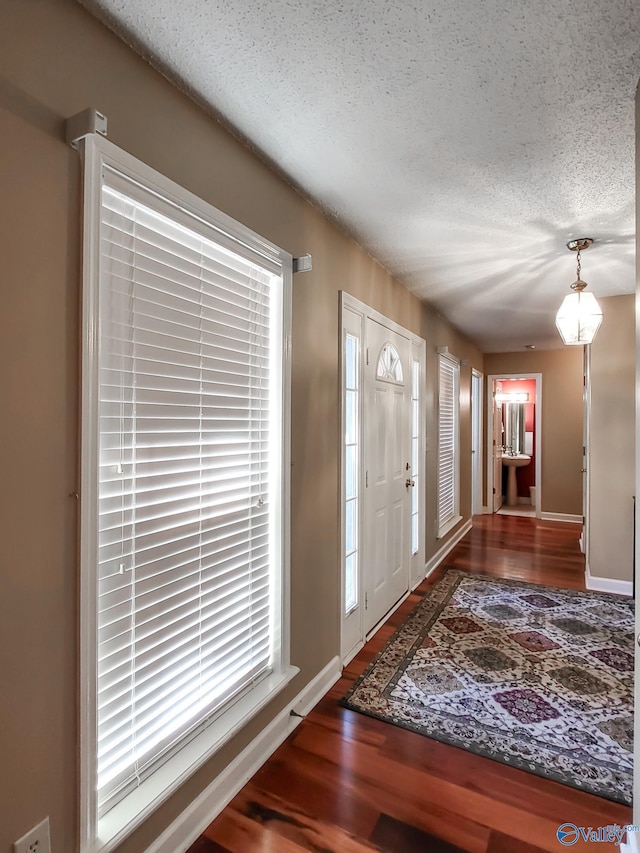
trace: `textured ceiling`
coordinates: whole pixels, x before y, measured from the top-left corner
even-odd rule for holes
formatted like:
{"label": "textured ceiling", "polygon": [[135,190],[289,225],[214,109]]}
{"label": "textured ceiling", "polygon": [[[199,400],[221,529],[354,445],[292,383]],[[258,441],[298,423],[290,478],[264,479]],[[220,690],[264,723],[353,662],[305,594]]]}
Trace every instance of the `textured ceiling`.
{"label": "textured ceiling", "polygon": [[207,103],[361,242],[374,257],[487,351],[513,351],[532,343],[544,349],[561,345],[553,322],[556,309],[575,277],[575,256],[564,247],[571,237],[590,236],[597,242],[583,257],[583,276],[597,296],[631,293],[634,288],[634,95],[640,72],[640,4],[635,0],[447,0],[446,4],[427,0],[261,0],[81,0],[170,76]]}

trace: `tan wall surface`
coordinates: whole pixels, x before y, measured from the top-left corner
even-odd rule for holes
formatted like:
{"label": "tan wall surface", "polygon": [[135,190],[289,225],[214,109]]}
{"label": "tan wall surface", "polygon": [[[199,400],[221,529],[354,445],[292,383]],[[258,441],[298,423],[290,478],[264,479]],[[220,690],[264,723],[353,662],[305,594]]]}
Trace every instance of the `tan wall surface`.
{"label": "tan wall surface", "polygon": [[295,255],[312,252],[313,272],[295,277],[293,301],[292,450],[292,660],[302,671],[289,688],[202,769],[118,849],[122,853],[140,853],[256,734],[339,651],[338,370],[338,292],[342,288],[428,340],[427,559],[444,543],[435,541],[435,350],[444,344],[468,363],[461,368],[461,513],[470,517],[470,437],[469,408],[471,367],[482,369],[482,356],[472,345],[421,303],[279,177],[72,0],[4,1],[0,33],[0,180],[2,204],[2,306],[0,332],[3,398],[2,438],[5,449],[1,514],[0,670],[3,680],[0,725],[3,748],[0,775],[0,853],[9,853],[12,841],[49,813],[54,853],[72,853],[76,848],[78,809],[78,625],[77,510],[71,494],[77,490],[80,225],[80,157],[64,143],[64,119],[91,105],[108,115],[110,140]]}
{"label": "tan wall surface", "polygon": [[633,462],[635,454],[635,295],[599,298],[603,313],[603,321],[591,348],[591,388],[589,456],[590,479],[589,498],[589,537],[588,556],[589,570],[592,576],[631,581],[633,568],[633,496],[635,492],[635,468]]}
{"label": "tan wall surface", "polygon": [[571,346],[556,350],[508,353],[485,354],[484,365],[486,376],[515,373],[542,373],[542,455],[541,495],[543,512],[582,515],[582,473],[583,411],[583,348]]}

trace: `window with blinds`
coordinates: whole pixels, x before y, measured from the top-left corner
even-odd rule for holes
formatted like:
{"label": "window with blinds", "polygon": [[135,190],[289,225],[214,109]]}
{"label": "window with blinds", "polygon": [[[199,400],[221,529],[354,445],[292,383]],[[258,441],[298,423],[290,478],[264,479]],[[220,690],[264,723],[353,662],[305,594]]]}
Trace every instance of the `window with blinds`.
{"label": "window with blinds", "polygon": [[95,348],[87,356],[83,417],[95,426],[85,442],[84,466],[93,472],[95,482],[83,515],[87,542],[83,571],[94,574],[95,801],[96,821],[143,784],[176,753],[286,663],[282,626],[285,504],[283,482],[284,405],[286,380],[284,367],[286,258],[246,232],[234,234],[131,174],[100,157],[95,197],[98,217],[93,276],[84,299],[94,310]]}
{"label": "window with blinds", "polygon": [[458,445],[459,423],[459,362],[447,354],[440,353],[438,357],[439,370],[438,411],[438,461],[437,494],[438,536],[443,535],[459,521],[459,453]]}

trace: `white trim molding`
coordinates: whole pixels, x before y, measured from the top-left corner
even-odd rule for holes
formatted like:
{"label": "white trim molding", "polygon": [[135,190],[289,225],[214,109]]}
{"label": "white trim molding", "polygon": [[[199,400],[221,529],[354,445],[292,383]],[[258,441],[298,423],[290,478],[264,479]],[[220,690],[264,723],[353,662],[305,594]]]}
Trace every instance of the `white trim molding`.
{"label": "white trim molding", "polygon": [[472,519],[467,519],[457,532],[425,563],[425,578],[429,576],[444,560],[447,556],[461,540],[473,527]]}
{"label": "white trim molding", "polygon": [[632,596],[633,592],[633,582],[624,580],[605,578],[591,575],[589,566],[587,565],[585,571],[585,582],[587,589],[602,592],[626,596]]}
{"label": "white trim molding", "polygon": [[357,644],[342,657],[342,666],[346,667],[351,661],[365,645],[365,640],[360,640]]}
{"label": "white trim molding", "polygon": [[294,699],[291,706],[293,711],[302,716],[306,716],[340,678],[342,674],[342,668],[340,659],[336,654],[325,666],[301,691]]}
{"label": "white trim molding", "polygon": [[452,530],[459,524],[462,519],[462,515],[457,514],[443,525],[438,531],[436,535],[436,540],[440,540],[446,537],[449,533]]}
{"label": "white trim molding", "polygon": [[540,516],[542,520],[549,521],[554,521],[568,523],[573,523],[582,525],[583,521],[582,515],[560,513],[542,512]]}
{"label": "white trim molding", "polygon": [[174,853],[178,850],[186,850],[192,845],[207,827],[260,768],[300,723],[302,719],[341,677],[340,659],[336,655],[296,696],[251,742],[147,849],[145,853]]}

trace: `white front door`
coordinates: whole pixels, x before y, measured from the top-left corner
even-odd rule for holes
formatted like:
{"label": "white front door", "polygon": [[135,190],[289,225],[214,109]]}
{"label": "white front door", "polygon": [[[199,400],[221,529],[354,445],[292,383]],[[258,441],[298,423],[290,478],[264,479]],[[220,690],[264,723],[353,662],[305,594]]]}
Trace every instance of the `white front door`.
{"label": "white front door", "polygon": [[411,345],[408,339],[367,317],[365,332],[368,359],[365,366],[364,435],[365,483],[364,521],[365,547],[363,570],[365,591],[365,632],[370,631],[408,590],[411,555],[411,472],[410,468],[411,408]]}

